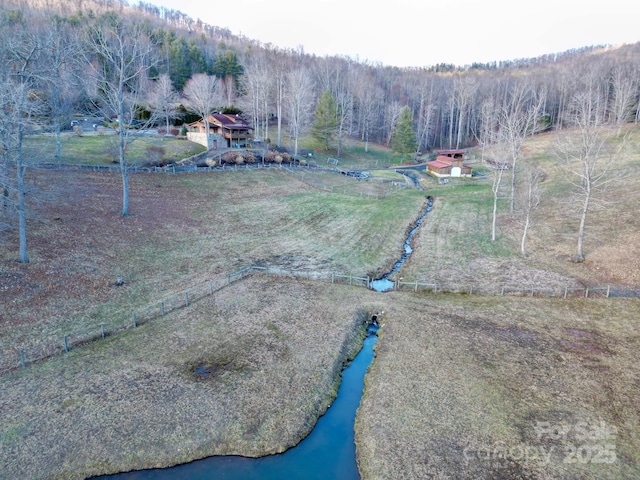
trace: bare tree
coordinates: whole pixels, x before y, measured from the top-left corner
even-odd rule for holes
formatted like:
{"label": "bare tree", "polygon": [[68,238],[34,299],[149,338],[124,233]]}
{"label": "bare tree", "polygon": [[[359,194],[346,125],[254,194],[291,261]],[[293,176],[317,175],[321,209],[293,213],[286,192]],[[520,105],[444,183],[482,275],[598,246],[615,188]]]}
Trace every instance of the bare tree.
{"label": "bare tree", "polygon": [[[492,100],[488,100],[483,103],[481,108],[482,116],[482,128],[477,139],[482,149],[482,160],[491,171],[493,203],[492,210],[491,235],[491,241],[496,241],[497,237],[497,228],[498,202],[501,197],[501,189],[503,174],[509,167],[508,159],[508,152],[505,147],[505,143],[500,141],[498,122],[499,112]],[[487,152],[490,158],[484,157]]]}
{"label": "bare tree", "polygon": [[259,138],[268,138],[269,134],[270,100],[270,94],[273,88],[275,82],[271,67],[267,62],[267,58],[259,52],[252,53],[247,60],[244,72],[244,77],[245,95],[239,99],[240,105],[243,110],[251,113],[255,136]]}
{"label": "bare tree", "polygon": [[41,60],[42,48],[41,41],[22,19],[15,21],[8,21],[0,16],[0,153],[3,158],[3,167],[1,172],[0,181],[3,185],[3,210],[13,207],[17,213],[19,237],[19,262],[28,263],[26,216],[26,186],[25,179],[27,164],[23,149],[24,138],[34,119],[42,114],[42,100],[38,94],[42,72],[38,69],[43,66]]}
{"label": "bare tree", "polygon": [[437,108],[434,104],[434,79],[430,78],[429,80],[422,84],[418,92],[419,100],[417,127],[417,138],[420,151],[426,149],[430,146],[430,132],[433,126],[434,120],[434,113]]}
{"label": "bare tree", "polygon": [[585,258],[583,247],[588,214],[597,195],[608,184],[612,181],[613,173],[612,167],[622,154],[625,144],[624,137],[621,141],[611,142],[617,135],[609,126],[605,125],[605,111],[599,86],[593,82],[593,78],[587,77],[581,89],[575,92],[567,109],[568,116],[567,121],[575,129],[563,136],[558,148],[559,153],[564,160],[566,168],[576,189],[577,198],[580,205],[579,223],[576,250],[572,260],[578,263],[583,262]]}
{"label": "bare tree", "polygon": [[313,84],[306,70],[302,69],[296,69],[287,74],[285,102],[288,114],[287,117],[289,126],[294,143],[294,157],[298,152],[298,144],[300,135],[309,122],[311,117],[313,102]]}
{"label": "bare tree", "polygon": [[174,119],[178,111],[177,105],[179,102],[179,94],[174,90],[172,82],[168,74],[161,74],[155,82],[151,91],[148,101],[151,108],[155,111],[157,115],[165,120],[165,127],[168,134],[170,128],[170,120]]}
{"label": "bare tree", "polygon": [[390,146],[394,132],[402,110],[402,106],[399,102],[394,102],[387,105],[387,109],[385,117],[385,121],[387,130],[386,145]]}
{"label": "bare tree", "polygon": [[464,74],[454,76],[454,83],[455,87],[454,92],[454,103],[457,108],[457,119],[455,148],[460,148],[462,144],[463,132],[463,127],[469,120],[470,103],[477,90],[477,79],[470,74],[466,73]]}
{"label": "bare tree", "polygon": [[129,127],[135,119],[136,110],[141,104],[145,94],[144,87],[147,77],[147,73],[154,63],[152,46],[146,35],[144,26],[119,17],[111,11],[103,15],[88,27],[86,34],[87,47],[85,51],[88,68],[88,75],[96,107],[109,119],[113,113],[117,118],[119,164],[122,178],[123,193],[122,200],[122,215],[129,215],[129,190],[128,167],[126,155],[126,148],[131,131]]}
{"label": "bare tree", "polygon": [[499,115],[499,141],[504,143],[509,155],[511,175],[510,190],[510,213],[515,213],[516,187],[516,178],[519,161],[521,157],[523,144],[526,138],[537,131],[539,118],[543,101],[543,96],[537,96],[530,83],[515,85],[511,92],[510,99],[502,108]]}
{"label": "bare tree", "polygon": [[205,128],[206,136],[207,150],[211,149],[210,132],[210,122],[209,117],[214,108],[220,105],[222,98],[218,91],[218,81],[215,76],[203,74],[195,74],[185,85],[183,91],[185,98],[185,104],[187,108],[202,116]]}
{"label": "bare tree", "polygon": [[60,18],[54,18],[49,26],[44,32],[44,60],[47,65],[47,70],[44,74],[44,84],[47,93],[46,102],[50,110],[50,121],[53,125],[56,142],[55,157],[60,158],[62,149],[61,134],[64,123],[68,122],[71,109],[80,97],[82,89],[82,83],[78,75],[77,64],[74,59],[77,55],[79,45],[76,37],[69,26]]}
{"label": "bare tree", "polygon": [[354,72],[354,78],[352,78],[353,89],[360,126],[360,137],[365,142],[364,149],[368,152],[371,132],[377,110],[382,106],[384,94],[382,90],[369,75],[363,75],[359,72]]}
{"label": "bare tree", "polygon": [[525,188],[521,196],[522,202],[523,228],[520,245],[521,254],[526,257],[526,241],[529,230],[531,226],[533,213],[539,206],[541,199],[539,184],[543,177],[543,173],[533,165],[526,165],[524,171],[524,184]]}
{"label": "bare tree", "polygon": [[631,119],[634,112],[634,108],[638,109],[637,99],[638,93],[638,67],[627,64],[625,65],[619,65],[614,68],[611,74],[611,85],[613,98],[611,108],[612,120],[618,128],[618,133],[620,133],[622,125]]}

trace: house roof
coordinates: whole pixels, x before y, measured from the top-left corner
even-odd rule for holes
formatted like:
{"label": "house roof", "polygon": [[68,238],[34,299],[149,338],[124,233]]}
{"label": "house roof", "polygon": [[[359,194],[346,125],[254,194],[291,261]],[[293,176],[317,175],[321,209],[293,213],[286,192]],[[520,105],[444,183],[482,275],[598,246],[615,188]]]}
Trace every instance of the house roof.
{"label": "house roof", "polygon": [[442,155],[438,155],[435,160],[438,161],[446,163],[449,165],[452,165],[454,159],[453,159],[450,157]]}
{"label": "house roof", "polygon": [[220,113],[216,114],[211,114],[209,120],[226,128],[235,129],[245,129],[250,128],[249,124],[239,115],[235,114],[225,114]]}
{"label": "house roof", "polygon": [[430,166],[437,168],[442,168],[451,167],[451,163],[438,160],[434,160],[434,161],[427,162],[427,165]]}
{"label": "house roof", "polygon": [[[218,125],[226,129],[233,130],[246,130],[252,128],[244,118],[236,114],[226,114],[218,113],[209,115],[209,121],[211,124]],[[197,121],[190,123],[189,126],[198,126],[203,124],[203,120],[201,119]]]}

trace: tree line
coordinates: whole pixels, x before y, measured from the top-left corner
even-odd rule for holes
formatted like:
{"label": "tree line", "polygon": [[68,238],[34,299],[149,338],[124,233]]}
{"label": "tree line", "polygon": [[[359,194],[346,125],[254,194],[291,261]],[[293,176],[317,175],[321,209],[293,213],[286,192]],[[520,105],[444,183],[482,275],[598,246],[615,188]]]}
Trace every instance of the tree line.
{"label": "tree line", "polygon": [[[56,157],[61,155],[60,133],[68,127],[72,112],[89,112],[116,121],[118,134],[119,158],[123,181],[123,215],[129,214],[126,147],[132,133],[126,126],[134,121],[169,126],[184,119],[188,111],[208,121],[208,113],[219,110],[242,112],[254,128],[255,135],[282,147],[286,138],[296,155],[300,136],[310,131],[324,149],[335,149],[339,157],[345,137],[361,139],[367,149],[370,142],[386,145],[401,153],[427,152],[436,149],[480,146],[493,154],[494,213],[507,181],[509,211],[516,210],[518,176],[531,179],[528,206],[535,209],[539,172],[522,173],[522,143],[526,137],[547,129],[582,128],[583,142],[592,141],[590,152],[579,154],[567,147],[565,157],[581,161],[579,188],[590,190],[589,182],[599,180],[598,174],[589,175],[588,159],[596,158],[604,126],[618,127],[640,119],[640,43],[613,49],[600,46],[508,62],[457,66],[445,64],[415,68],[402,68],[361,62],[342,56],[320,57],[232,35],[228,30],[204,24],[183,14],[141,2],[133,6],[124,0],[2,0],[0,14],[0,182],[3,191],[1,221],[8,222],[15,212],[20,232],[20,260],[27,262],[24,184],[24,176],[30,161],[23,156],[24,136],[34,131],[49,130],[56,138]],[[521,247],[525,252],[526,228]],[[579,247],[576,260],[583,256]]]}

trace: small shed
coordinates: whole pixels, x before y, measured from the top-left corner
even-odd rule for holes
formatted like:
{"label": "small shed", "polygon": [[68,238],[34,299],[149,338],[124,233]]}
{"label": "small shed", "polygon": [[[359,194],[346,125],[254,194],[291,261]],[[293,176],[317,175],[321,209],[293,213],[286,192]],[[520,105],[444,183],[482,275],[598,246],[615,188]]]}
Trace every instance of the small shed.
{"label": "small shed", "polygon": [[437,151],[437,155],[435,160],[426,163],[426,170],[428,174],[438,177],[472,177],[472,168],[464,164],[464,150],[443,150]]}

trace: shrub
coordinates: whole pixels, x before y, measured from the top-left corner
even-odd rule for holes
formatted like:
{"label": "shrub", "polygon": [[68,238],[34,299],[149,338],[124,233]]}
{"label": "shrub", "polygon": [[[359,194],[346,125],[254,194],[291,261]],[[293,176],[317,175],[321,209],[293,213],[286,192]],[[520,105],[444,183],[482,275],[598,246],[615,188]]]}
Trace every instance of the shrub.
{"label": "shrub", "polygon": [[148,163],[152,166],[163,166],[170,162],[163,160],[165,153],[165,148],[158,146],[151,145],[146,148],[147,155],[148,159]]}
{"label": "shrub", "polygon": [[235,152],[225,152],[221,157],[222,163],[234,163],[236,154]]}

